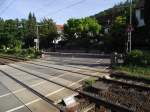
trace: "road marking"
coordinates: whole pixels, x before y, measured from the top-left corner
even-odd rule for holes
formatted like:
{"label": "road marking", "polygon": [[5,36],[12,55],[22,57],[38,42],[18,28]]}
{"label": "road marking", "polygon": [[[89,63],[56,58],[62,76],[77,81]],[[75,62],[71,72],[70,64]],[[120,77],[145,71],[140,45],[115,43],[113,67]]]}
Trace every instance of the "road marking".
{"label": "road marking", "polygon": [[[21,88],[23,89],[16,90],[11,93],[8,93],[0,96],[0,98],[5,97],[12,94],[13,92],[13,94],[26,90],[26,88]],[[45,83],[48,81],[44,81],[31,85],[31,87],[35,87]],[[67,74],[63,74],[61,75],[60,75],[56,77],[53,76],[53,78],[51,78],[51,80],[56,79],[62,76],[66,75]]]}
{"label": "road marking", "polygon": [[[26,89],[25,88],[21,88],[23,89],[16,90],[11,93],[8,93],[0,96],[0,98],[10,95],[13,93],[17,93],[22,91]],[[33,87],[37,86],[46,82],[47,81],[43,81],[36,84],[30,86]]]}
{"label": "road marking", "polygon": [[99,63],[103,61],[103,59],[99,59],[99,60],[95,62],[98,63]]}
{"label": "road marking", "polygon": [[12,112],[20,109],[24,107],[25,107],[25,105],[21,105],[21,106],[11,109],[5,112]]}
{"label": "road marking", "polygon": [[[37,102],[43,99],[39,98],[37,99],[27,103],[24,105],[19,106],[15,108],[5,111],[8,112],[12,112],[22,108],[26,106],[25,105],[27,106]],[[63,90],[67,88],[62,87],[62,88],[55,91],[46,95],[45,97],[48,97]],[[73,85],[77,84],[82,81],[90,77],[88,76],[84,77],[84,78],[73,83],[68,86],[69,87],[73,86]]]}

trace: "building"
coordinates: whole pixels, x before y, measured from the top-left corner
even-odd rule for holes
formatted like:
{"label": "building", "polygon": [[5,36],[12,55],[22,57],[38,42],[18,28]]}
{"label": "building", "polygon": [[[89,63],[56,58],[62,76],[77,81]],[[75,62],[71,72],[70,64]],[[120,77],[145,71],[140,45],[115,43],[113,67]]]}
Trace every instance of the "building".
{"label": "building", "polygon": [[136,6],[136,12],[135,12],[138,23],[138,27],[141,27],[145,25],[144,18],[144,4],[145,0],[139,0],[139,1]]}
{"label": "building", "polygon": [[63,32],[64,28],[64,26],[62,25],[56,25],[58,34],[61,34]]}
{"label": "building", "polygon": [[59,34],[59,37],[52,43],[58,44],[62,39],[64,27],[63,25],[56,25],[58,34]]}

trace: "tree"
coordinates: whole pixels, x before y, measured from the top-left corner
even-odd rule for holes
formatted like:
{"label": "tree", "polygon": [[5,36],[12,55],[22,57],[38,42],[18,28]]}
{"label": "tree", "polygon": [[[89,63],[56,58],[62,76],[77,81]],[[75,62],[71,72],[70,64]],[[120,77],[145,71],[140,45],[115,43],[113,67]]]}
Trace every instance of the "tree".
{"label": "tree", "polygon": [[64,27],[65,40],[68,41],[69,45],[71,42],[71,46],[75,45],[74,46],[76,47],[79,46],[86,49],[86,51],[88,51],[91,45],[94,41],[95,40],[97,35],[99,35],[99,34],[101,30],[101,25],[99,25],[96,19],[92,18],[83,18],[81,19],[70,19],[67,21],[67,25],[66,23]]}
{"label": "tree", "polygon": [[21,48],[22,44],[21,43],[21,37],[20,39],[21,35],[20,37],[18,27],[19,20],[15,19],[17,20],[8,19],[10,20],[5,20],[5,21],[2,19],[0,19],[0,48],[4,49],[4,48],[8,47],[6,48]]}
{"label": "tree", "polygon": [[41,23],[39,24],[42,26],[39,27],[40,39],[40,47],[43,48],[48,48],[53,45],[53,41],[57,39],[58,36],[56,24],[54,23],[52,19],[43,19]]}
{"label": "tree", "polygon": [[149,15],[150,7],[150,0],[145,0],[144,13],[144,17],[146,25],[147,39],[148,44],[149,42],[149,47],[150,45],[150,13]]}
{"label": "tree", "polygon": [[144,14],[145,18],[144,16],[145,22],[147,27],[150,28],[150,13],[149,15],[150,7],[150,0],[145,0],[144,10]]}
{"label": "tree", "polygon": [[31,47],[35,46],[34,45],[34,38],[36,38],[36,24],[37,24],[35,15],[30,12],[28,18],[28,19],[25,24],[26,24],[24,28],[26,31],[24,40],[25,42],[25,46],[26,48]]}
{"label": "tree", "polygon": [[126,32],[127,24],[127,20],[125,16],[119,16],[117,17],[116,17],[115,21],[111,29],[110,34],[108,39],[109,39],[110,48],[112,49],[110,49],[111,51],[124,52],[125,50],[125,45],[127,38]]}

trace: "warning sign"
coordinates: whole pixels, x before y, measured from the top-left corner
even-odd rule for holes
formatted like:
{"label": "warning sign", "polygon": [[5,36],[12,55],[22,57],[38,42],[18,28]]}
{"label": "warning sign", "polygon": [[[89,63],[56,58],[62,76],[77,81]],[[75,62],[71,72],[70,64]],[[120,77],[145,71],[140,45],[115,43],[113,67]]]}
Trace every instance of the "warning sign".
{"label": "warning sign", "polygon": [[131,32],[135,30],[134,29],[132,25],[128,25],[127,32]]}

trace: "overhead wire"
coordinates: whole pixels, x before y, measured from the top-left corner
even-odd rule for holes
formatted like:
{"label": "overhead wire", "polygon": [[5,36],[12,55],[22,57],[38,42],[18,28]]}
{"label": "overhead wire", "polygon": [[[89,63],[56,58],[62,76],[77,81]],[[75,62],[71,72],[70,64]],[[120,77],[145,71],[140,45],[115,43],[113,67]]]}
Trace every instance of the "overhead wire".
{"label": "overhead wire", "polygon": [[[54,0],[50,2],[49,1],[46,5],[45,3],[45,7],[50,6],[51,6],[58,0]],[[39,8],[35,10],[35,12],[43,9],[43,7],[39,7]]]}
{"label": "overhead wire", "polygon": [[1,7],[7,0],[3,0],[0,4],[0,8]]}
{"label": "overhead wire", "polygon": [[0,16],[4,14],[14,2],[16,0],[11,0],[5,8],[0,11]]}
{"label": "overhead wire", "polygon": [[86,1],[87,0],[81,0],[75,3],[73,3],[67,6],[52,12],[46,14],[45,16],[47,16],[51,14],[52,15],[54,15],[62,11],[75,6],[80,4]]}

